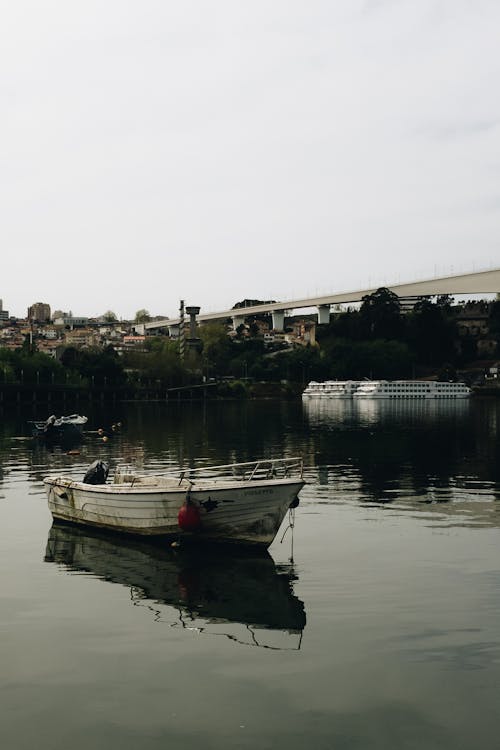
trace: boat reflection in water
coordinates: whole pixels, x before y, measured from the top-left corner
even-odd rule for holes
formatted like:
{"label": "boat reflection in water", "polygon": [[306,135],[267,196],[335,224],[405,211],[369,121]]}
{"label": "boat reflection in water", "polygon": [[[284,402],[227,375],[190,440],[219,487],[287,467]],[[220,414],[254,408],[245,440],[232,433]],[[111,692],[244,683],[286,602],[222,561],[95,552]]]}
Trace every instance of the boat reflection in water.
{"label": "boat reflection in water", "polygon": [[438,399],[408,399],[404,400],[388,399],[357,399],[347,400],[311,398],[303,402],[303,409],[310,424],[316,427],[349,424],[364,426],[386,423],[398,423],[412,421],[426,421],[435,423],[443,419],[460,419],[467,418],[471,410],[471,399],[442,400]]}
{"label": "boat reflection in water", "polygon": [[247,549],[237,552],[211,548],[174,549],[150,542],[121,537],[55,523],[50,529],[44,561],[58,564],[70,572],[85,572],[103,580],[129,587],[133,605],[147,607],[157,621],[215,635],[222,635],[239,643],[280,650],[299,649],[306,620],[303,602],[293,594],[293,581],[297,579],[292,565],[277,566],[268,553],[252,554]]}

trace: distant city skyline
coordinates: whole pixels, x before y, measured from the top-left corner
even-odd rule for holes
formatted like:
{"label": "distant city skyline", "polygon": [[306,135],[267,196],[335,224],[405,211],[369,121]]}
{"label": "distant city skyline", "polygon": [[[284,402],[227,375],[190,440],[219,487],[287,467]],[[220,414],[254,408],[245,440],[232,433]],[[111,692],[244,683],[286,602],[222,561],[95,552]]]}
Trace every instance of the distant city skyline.
{"label": "distant city skyline", "polygon": [[285,300],[499,266],[500,150],[500,102],[495,94],[500,72],[499,28],[500,6],[492,0],[420,0],[338,0],[278,0],[246,4],[220,0],[176,4],[154,0],[110,0],[106,3],[21,0],[5,5],[0,31],[2,143],[0,147],[2,218],[0,225],[0,292],[5,310],[20,318],[35,301],[48,302],[53,308],[95,317],[110,309],[126,320],[145,307],[153,315],[176,316],[180,298],[207,311],[225,310],[244,297]]}

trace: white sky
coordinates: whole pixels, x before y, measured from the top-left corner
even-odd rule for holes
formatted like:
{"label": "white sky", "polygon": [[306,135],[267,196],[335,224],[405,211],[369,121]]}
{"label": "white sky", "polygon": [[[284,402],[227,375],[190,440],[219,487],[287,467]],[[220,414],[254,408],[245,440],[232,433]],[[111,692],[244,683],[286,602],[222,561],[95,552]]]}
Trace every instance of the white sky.
{"label": "white sky", "polygon": [[27,306],[38,300],[79,315],[97,315],[109,309],[126,318],[145,306],[152,314],[176,315],[180,297],[206,312],[225,309],[244,297],[282,300],[500,265],[499,239],[500,201],[500,4],[494,0],[103,0],[0,0],[0,297],[11,314],[25,315]]}

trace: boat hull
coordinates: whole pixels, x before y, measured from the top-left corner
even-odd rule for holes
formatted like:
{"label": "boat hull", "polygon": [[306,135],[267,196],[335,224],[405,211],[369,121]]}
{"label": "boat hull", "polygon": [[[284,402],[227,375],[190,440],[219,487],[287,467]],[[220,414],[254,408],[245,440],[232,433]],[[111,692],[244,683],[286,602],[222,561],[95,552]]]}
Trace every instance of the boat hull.
{"label": "boat hull", "polygon": [[[298,479],[282,479],[269,482],[227,483],[223,486],[187,490],[183,487],[162,489],[145,487],[132,487],[128,484],[90,485],[64,478],[49,477],[44,480],[50,510],[54,519],[102,529],[149,537],[170,537],[204,541],[233,542],[270,546],[288,510],[305,482]],[[200,516],[200,528],[195,532],[185,532],[178,526],[178,513],[185,501],[188,493],[192,503],[198,508]]]}
{"label": "boat hull", "polygon": [[375,393],[359,394],[354,394],[354,400],[375,400],[377,399],[392,400],[457,400],[470,398],[471,393],[441,394],[416,394],[400,395],[379,393],[373,392]]}

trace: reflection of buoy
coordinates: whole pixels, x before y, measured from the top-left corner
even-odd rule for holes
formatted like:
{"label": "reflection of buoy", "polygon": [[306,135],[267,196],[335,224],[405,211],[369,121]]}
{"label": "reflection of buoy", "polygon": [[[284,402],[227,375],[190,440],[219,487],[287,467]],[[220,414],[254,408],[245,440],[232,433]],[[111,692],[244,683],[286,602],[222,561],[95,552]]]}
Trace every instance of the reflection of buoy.
{"label": "reflection of buoy", "polygon": [[105,434],[102,438],[103,443],[104,442],[107,442],[108,440],[108,438]]}
{"label": "reflection of buoy", "polygon": [[101,437],[104,433],[104,430],[101,428],[100,427],[97,431],[97,432]]}
{"label": "reflection of buoy", "polygon": [[185,502],[178,511],[178,525],[182,530],[191,532],[199,529],[201,524],[201,520],[198,507],[188,498],[186,498]]}
{"label": "reflection of buoy", "polygon": [[178,581],[179,593],[182,599],[186,601],[194,596],[199,591],[200,585],[200,575],[199,570],[189,568],[181,570],[178,575]]}

